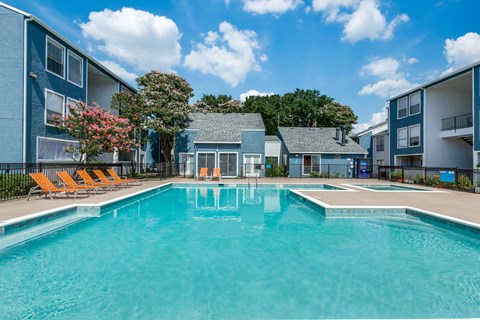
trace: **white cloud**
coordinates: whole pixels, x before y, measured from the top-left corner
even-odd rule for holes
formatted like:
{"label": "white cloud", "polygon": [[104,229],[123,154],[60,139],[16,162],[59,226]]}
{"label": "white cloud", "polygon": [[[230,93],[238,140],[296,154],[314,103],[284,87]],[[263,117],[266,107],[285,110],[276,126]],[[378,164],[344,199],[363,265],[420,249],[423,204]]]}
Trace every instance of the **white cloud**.
{"label": "white cloud", "polygon": [[409,81],[404,73],[398,72],[401,65],[399,61],[393,58],[377,58],[368,64],[362,67],[360,73],[362,75],[372,76],[379,79],[374,83],[365,85],[358,93],[360,95],[376,95],[384,98],[388,98],[419,85]]}
{"label": "white cloud", "polygon": [[243,0],[243,7],[244,11],[251,12],[255,14],[276,14],[274,15],[282,14],[290,10],[295,10],[299,5],[303,4],[303,0]]}
{"label": "white cloud", "polygon": [[375,39],[387,40],[392,38],[394,30],[400,23],[409,21],[409,17],[405,14],[398,15],[389,22],[386,17],[380,10],[378,0],[313,0],[312,5],[314,11],[323,13],[327,22],[332,22],[343,23],[344,27],[342,40],[356,42],[365,39],[377,40]]}
{"label": "white cloud", "polygon": [[470,32],[456,39],[448,39],[445,41],[444,52],[445,57],[448,62],[448,68],[442,75],[446,74],[459,69],[480,60],[480,35],[474,32]]}
{"label": "white cloud", "polygon": [[369,121],[364,123],[360,123],[355,125],[353,131],[355,132],[359,132],[364,130],[370,127],[380,123],[386,120],[388,115],[388,112],[386,108],[383,108],[382,111],[381,111],[377,113],[373,113]]}
{"label": "white cloud", "polygon": [[91,12],[89,15],[89,21],[85,23],[80,24],[84,37],[97,41],[97,49],[105,52],[110,56],[134,66],[138,69],[144,71],[149,71],[153,69],[168,71],[181,62],[181,48],[179,42],[181,35],[174,21],[163,16],[158,16],[145,11],[137,10],[130,8],[123,8],[118,11],[112,11],[108,9],[98,12]]}
{"label": "white cloud", "polygon": [[267,93],[258,91],[253,89],[241,94],[240,95],[240,100],[242,103],[245,102],[246,99],[251,96],[268,96],[276,94],[273,92]]}
{"label": "white cloud", "polygon": [[[257,58],[257,52],[260,47],[257,39],[257,35],[254,31],[248,30],[239,30],[234,26],[226,21],[219,24],[219,32],[209,32],[204,39],[204,43],[197,44],[193,50],[185,57],[184,66],[191,70],[196,70],[206,74],[216,75],[233,87],[244,81],[249,72],[254,71],[261,71],[261,67],[258,60],[265,61],[269,58],[263,53]],[[217,37],[212,36],[213,33],[217,34]]]}
{"label": "white cloud", "polygon": [[112,61],[108,61],[104,60],[106,61],[100,61],[103,65],[119,76],[121,78],[130,82],[135,82],[135,80],[138,76],[134,73],[129,72],[124,68],[117,63]]}

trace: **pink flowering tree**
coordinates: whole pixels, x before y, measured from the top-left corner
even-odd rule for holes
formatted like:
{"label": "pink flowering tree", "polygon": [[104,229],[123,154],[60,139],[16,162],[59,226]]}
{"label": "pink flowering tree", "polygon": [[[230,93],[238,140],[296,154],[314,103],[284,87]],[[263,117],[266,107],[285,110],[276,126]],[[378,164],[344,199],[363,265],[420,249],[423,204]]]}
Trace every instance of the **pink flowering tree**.
{"label": "pink flowering tree", "polygon": [[138,147],[134,136],[135,126],[129,123],[128,119],[122,118],[112,114],[95,103],[91,106],[87,106],[85,103],[81,102],[67,108],[70,110],[68,115],[62,118],[58,125],[59,128],[64,130],[78,141],[78,145],[71,145],[64,151],[71,153],[79,158],[81,162],[89,162],[95,157],[101,154],[116,151],[130,151],[131,148]]}

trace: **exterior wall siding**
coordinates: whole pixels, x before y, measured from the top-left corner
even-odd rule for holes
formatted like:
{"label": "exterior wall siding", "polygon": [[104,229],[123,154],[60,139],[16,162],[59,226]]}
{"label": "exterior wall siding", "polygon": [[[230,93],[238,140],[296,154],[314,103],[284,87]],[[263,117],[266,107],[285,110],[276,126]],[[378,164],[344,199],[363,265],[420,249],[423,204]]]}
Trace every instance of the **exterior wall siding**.
{"label": "exterior wall siding", "polygon": [[0,155],[0,162],[22,162],[23,158],[23,94],[24,42],[24,18],[22,15],[0,6],[0,37],[2,41],[0,48],[0,147],[2,151]]}
{"label": "exterior wall siding", "polygon": [[[31,22],[28,27],[27,68],[27,72],[32,71],[39,75],[37,79],[29,79],[27,86],[27,135],[28,139],[27,144],[27,162],[36,162],[36,152],[37,136],[70,140],[74,140],[64,132],[52,126],[45,124],[45,107],[46,93],[45,88],[65,96],[65,104],[68,97],[73,99],[86,101],[86,59],[78,52],[50,33],[37,23]],[[83,88],[71,83],[66,80],[67,72],[65,68],[65,79],[46,71],[46,39],[47,35],[51,38],[75,53],[84,59],[83,68]],[[65,51],[65,67],[67,56]]]}
{"label": "exterior wall siding", "polygon": [[384,139],[384,150],[382,151],[377,151],[376,148],[378,144],[377,140],[378,136],[375,136],[373,139],[372,145],[373,153],[372,162],[375,166],[379,160],[383,160],[383,165],[389,165],[389,156],[388,152],[389,148],[389,138],[388,134],[384,134],[386,135],[383,135]]}
{"label": "exterior wall siding", "polygon": [[472,112],[472,94],[471,87],[466,87],[461,89],[457,88],[450,90],[441,89],[434,87],[426,89],[426,94],[425,135],[425,150],[424,165],[436,167],[449,167],[472,168],[472,147],[465,142],[457,138],[441,138],[440,134],[442,129],[442,119]]}
{"label": "exterior wall siding", "polygon": [[359,145],[366,149],[368,152],[368,158],[372,158],[373,157],[372,144],[372,132],[368,132],[363,135],[359,137]]}
{"label": "exterior wall siding", "polygon": [[473,82],[473,115],[474,125],[473,130],[474,150],[478,152],[480,151],[480,66],[476,66],[474,69]]}
{"label": "exterior wall siding", "polygon": [[[423,129],[424,121],[424,107],[423,103],[424,99],[424,95],[423,91],[419,91],[421,92],[420,102],[420,113],[410,116],[404,118],[398,119],[397,112],[397,103],[399,99],[404,97],[401,97],[390,101],[389,112],[389,122],[390,126],[389,130],[390,142],[390,164],[395,165],[395,156],[403,155],[418,154],[422,154],[424,151],[424,138],[423,134],[424,128]],[[400,128],[408,128],[408,127],[416,124],[420,124],[420,146],[416,147],[398,148],[397,145],[397,130]],[[407,138],[408,141],[408,135]]]}
{"label": "exterior wall siding", "polygon": [[[332,170],[336,170],[341,176],[351,176],[354,163],[356,158],[363,158],[366,156],[363,154],[339,154],[340,158],[338,160],[336,154],[318,154],[312,153],[312,155],[321,155],[321,170],[325,169],[325,165],[336,165],[340,166],[336,168],[332,168]],[[288,158],[289,162],[288,169],[288,176],[291,178],[297,178],[304,177],[303,172],[303,155],[310,155],[310,153],[306,153],[304,154],[289,154]]]}

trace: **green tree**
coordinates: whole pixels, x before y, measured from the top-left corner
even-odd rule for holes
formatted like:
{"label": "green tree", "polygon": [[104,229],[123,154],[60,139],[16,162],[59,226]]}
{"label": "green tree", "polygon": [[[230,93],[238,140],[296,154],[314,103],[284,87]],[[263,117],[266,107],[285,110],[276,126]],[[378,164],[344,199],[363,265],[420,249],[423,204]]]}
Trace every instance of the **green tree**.
{"label": "green tree", "polygon": [[351,132],[353,128],[354,124],[357,124],[358,118],[353,111],[349,106],[343,105],[335,101],[334,101],[322,107],[318,116],[318,121],[317,126],[330,127],[339,127],[345,124],[347,133]]}
{"label": "green tree", "polygon": [[[131,132],[131,138],[135,138],[138,143],[142,144],[146,144],[148,139],[148,132],[145,128],[146,117],[143,112],[141,97],[128,91],[115,93],[110,100],[110,106],[111,108],[119,111],[120,116],[129,120],[129,122],[135,126],[135,131]],[[131,156],[131,171],[132,175],[135,175],[136,169],[134,155],[134,149],[130,150]]]}
{"label": "green tree", "polygon": [[152,71],[136,79],[139,89],[138,95],[141,102],[142,112],[145,117],[145,126],[153,130],[159,134],[160,138],[161,151],[166,162],[171,162],[171,151],[174,145],[175,134],[188,127],[188,113],[192,111],[189,105],[189,100],[193,95],[193,90],[187,81],[176,74],[157,71]]}
{"label": "green tree", "polygon": [[279,95],[271,95],[269,96],[250,96],[245,100],[244,105],[244,112],[253,113],[260,113],[265,126],[267,136],[268,135],[275,135],[277,130],[277,126],[290,126],[290,122],[291,120],[289,116],[285,111],[283,107],[282,97]]}
{"label": "green tree", "polygon": [[194,111],[199,112],[206,112],[229,113],[234,113],[243,112],[243,107],[242,103],[238,100],[234,100],[231,95],[219,94],[221,95],[203,94],[202,98],[193,105]]}
{"label": "green tree", "polygon": [[322,107],[333,102],[333,98],[323,95],[317,90],[309,90],[297,89],[292,93],[288,93],[283,96],[283,105],[287,114],[289,114],[291,118],[291,125],[298,127],[317,127],[320,113]]}

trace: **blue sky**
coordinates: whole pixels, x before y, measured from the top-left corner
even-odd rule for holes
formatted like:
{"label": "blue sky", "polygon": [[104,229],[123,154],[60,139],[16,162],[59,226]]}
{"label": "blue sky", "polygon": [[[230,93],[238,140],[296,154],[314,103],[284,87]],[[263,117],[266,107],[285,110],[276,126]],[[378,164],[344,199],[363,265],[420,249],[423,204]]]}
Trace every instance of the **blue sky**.
{"label": "blue sky", "polygon": [[138,0],[134,1],[44,0],[7,0],[6,3],[33,14],[134,85],[134,77],[154,69],[176,72],[187,80],[194,89],[194,101],[204,94],[229,94],[238,100],[250,94],[286,93],[297,89],[316,89],[343,104],[349,105],[359,117],[359,130],[385,119],[385,102],[388,97],[402,92],[412,87],[432,80],[448,72],[480,60],[480,26],[478,22],[479,0],[224,0]]}

